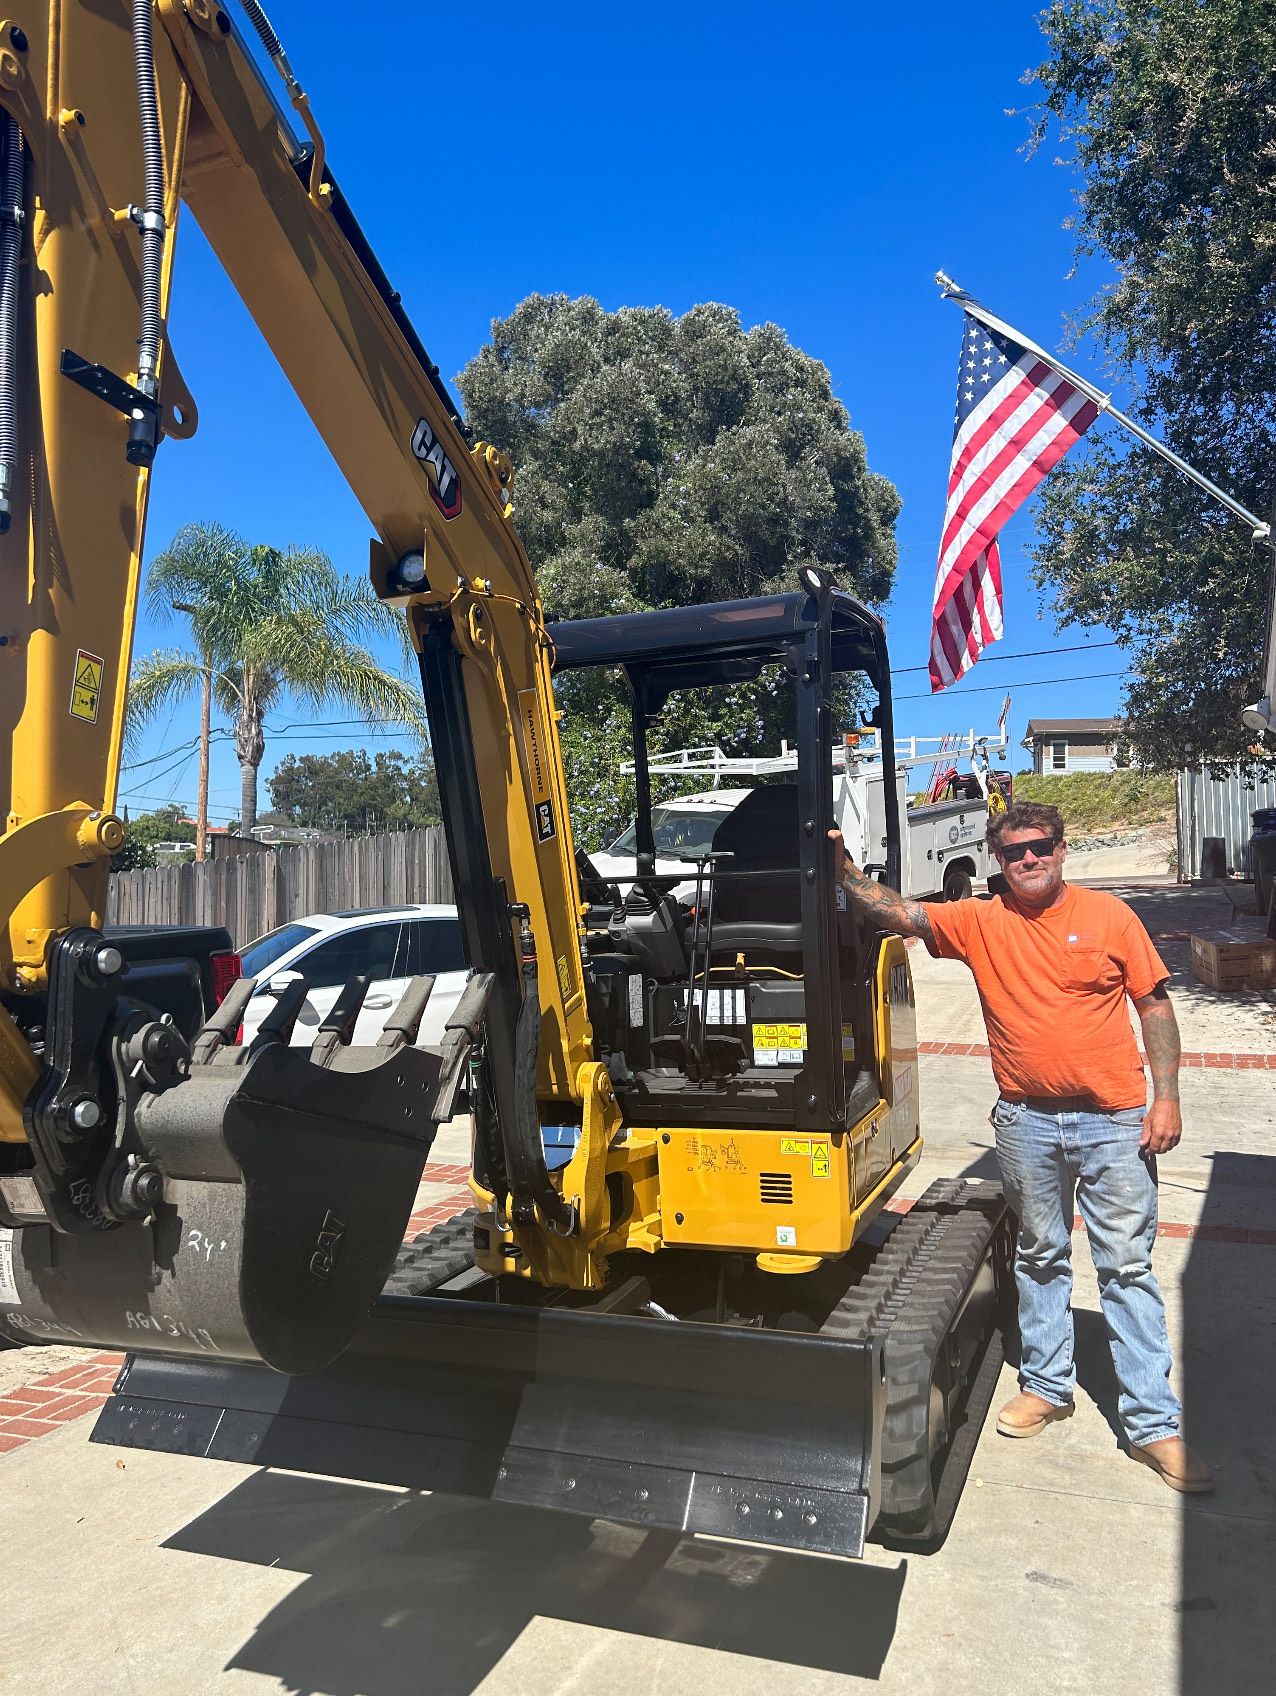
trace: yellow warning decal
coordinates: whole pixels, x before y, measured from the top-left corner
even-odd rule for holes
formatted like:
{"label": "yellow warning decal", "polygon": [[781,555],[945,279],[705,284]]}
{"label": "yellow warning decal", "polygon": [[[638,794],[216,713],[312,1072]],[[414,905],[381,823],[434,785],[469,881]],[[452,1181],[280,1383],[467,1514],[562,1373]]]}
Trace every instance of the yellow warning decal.
{"label": "yellow warning decal", "polygon": [[843,1023],[841,1028],[842,1038],[842,1055],[844,1060],[855,1060],[855,1039],[854,1028],[852,1024]]}
{"label": "yellow warning decal", "polygon": [[831,1175],[831,1157],[830,1148],[827,1143],[817,1142],[812,1145],[810,1160],[811,1164],[811,1177],[817,1179],[828,1179]]}
{"label": "yellow warning decal", "polygon": [[780,1137],[780,1155],[789,1155],[808,1156],[811,1151],[810,1138]]}
{"label": "yellow warning decal", "polygon": [[570,996],[571,988],[571,976],[566,957],[561,955],[556,960],[556,968],[561,993],[565,1000]]}
{"label": "yellow warning decal", "polygon": [[786,1050],[805,1049],[807,1045],[806,1023],[778,1023],[774,1024],[753,1024],[752,1029],[753,1045],[756,1050]]}
{"label": "yellow warning decal", "polygon": [[74,677],[69,708],[70,715],[89,723],[97,723],[104,667],[104,659],[80,648],[76,655]]}

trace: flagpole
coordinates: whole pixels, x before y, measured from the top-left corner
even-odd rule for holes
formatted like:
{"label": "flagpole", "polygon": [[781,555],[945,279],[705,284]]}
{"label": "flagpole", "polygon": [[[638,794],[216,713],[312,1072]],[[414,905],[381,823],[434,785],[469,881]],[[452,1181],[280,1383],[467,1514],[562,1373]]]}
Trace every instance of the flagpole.
{"label": "flagpole", "polygon": [[1035,354],[1089,397],[1106,414],[1157,453],[1180,473],[1216,499],[1234,515],[1250,525],[1255,541],[1271,541],[1271,527],[1152,435],[1134,420],[1111,404],[1110,397],[1018,330],[992,314],[943,272],[939,271],[934,276],[946,299],[952,299],[987,326],[1007,336]]}

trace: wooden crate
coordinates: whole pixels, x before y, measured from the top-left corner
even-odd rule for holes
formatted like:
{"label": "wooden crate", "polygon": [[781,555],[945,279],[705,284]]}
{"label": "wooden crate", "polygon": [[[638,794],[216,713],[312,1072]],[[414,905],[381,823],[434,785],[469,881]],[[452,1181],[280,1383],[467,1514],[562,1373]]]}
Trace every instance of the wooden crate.
{"label": "wooden crate", "polygon": [[1197,978],[1211,987],[1221,990],[1260,990],[1276,988],[1276,943],[1246,932],[1221,929],[1191,935],[1191,951],[1193,968]]}

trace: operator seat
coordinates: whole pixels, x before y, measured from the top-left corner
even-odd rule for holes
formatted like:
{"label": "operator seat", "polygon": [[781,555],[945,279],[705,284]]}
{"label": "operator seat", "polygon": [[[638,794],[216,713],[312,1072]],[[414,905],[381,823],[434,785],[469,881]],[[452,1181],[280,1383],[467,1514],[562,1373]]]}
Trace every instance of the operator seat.
{"label": "operator seat", "polygon": [[718,868],[715,877],[713,951],[799,955],[802,947],[799,864],[799,798],[796,784],[765,785],[751,791],[716,829],[712,844],[713,852],[729,852],[733,857]]}

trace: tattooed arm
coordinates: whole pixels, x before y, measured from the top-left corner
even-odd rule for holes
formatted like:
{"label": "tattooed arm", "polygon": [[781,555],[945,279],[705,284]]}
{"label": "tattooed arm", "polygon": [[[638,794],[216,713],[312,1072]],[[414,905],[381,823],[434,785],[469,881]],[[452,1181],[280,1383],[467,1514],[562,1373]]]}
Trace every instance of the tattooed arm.
{"label": "tattooed arm", "polygon": [[1182,1132],[1178,1082],[1180,1058],[1180,1039],[1176,1019],[1166,987],[1163,982],[1147,995],[1133,1001],[1141,1021],[1143,1040],[1153,1080],[1153,1098],[1143,1122],[1141,1148],[1152,1155],[1168,1152],[1179,1143]]}
{"label": "tattooed arm", "polygon": [[906,899],[887,885],[875,882],[861,871],[846,852],[842,832],[834,828],[827,833],[834,846],[835,862],[835,878],[859,911],[868,917],[883,931],[904,936],[916,936],[929,942],[933,938],[930,923],[924,907],[918,902]]}

